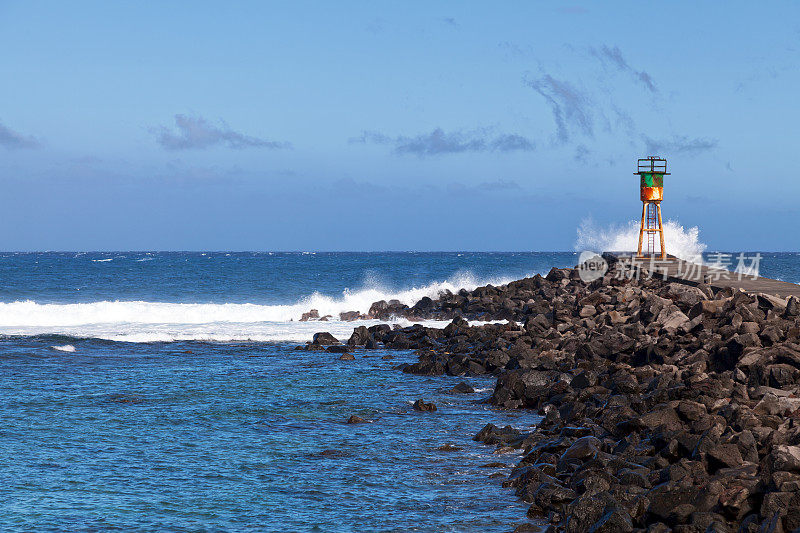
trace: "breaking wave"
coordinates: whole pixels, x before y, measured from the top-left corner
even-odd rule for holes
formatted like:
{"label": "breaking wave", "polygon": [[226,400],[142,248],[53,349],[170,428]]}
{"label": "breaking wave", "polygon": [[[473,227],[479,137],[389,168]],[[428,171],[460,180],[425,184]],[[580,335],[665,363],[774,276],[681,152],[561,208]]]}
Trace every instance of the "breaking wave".
{"label": "breaking wave", "polygon": [[[603,227],[597,226],[592,219],[584,219],[577,230],[576,251],[590,250],[601,252],[606,251],[629,252],[636,252],[638,245],[640,222],[635,220],[630,221],[626,224]],[[700,262],[703,254],[707,246],[699,241],[699,229],[695,226],[685,229],[684,226],[673,220],[669,220],[664,223],[664,233],[665,245],[668,253],[682,259]]]}
{"label": "breaking wave", "polygon": [[[310,339],[314,332],[325,330],[335,334],[350,335],[355,323],[339,321],[339,313],[355,310],[366,315],[372,303],[381,300],[398,300],[407,305],[412,305],[425,296],[436,298],[441,291],[449,290],[455,292],[463,288],[469,290],[488,283],[496,285],[507,283],[513,278],[477,279],[469,273],[461,273],[445,281],[395,292],[383,289],[376,285],[356,291],[345,291],[337,298],[316,292],[293,304],[283,305],[265,305],[245,303],[180,303],[133,301],[104,301],[68,304],[46,304],[28,300],[0,304],[0,335],[32,335],[55,334],[81,338],[85,337],[134,342],[165,342],[181,340],[222,341],[302,341]],[[299,322],[302,314],[312,309],[318,310],[320,316],[331,316],[327,322]],[[359,321],[357,325],[372,325],[379,321]]]}

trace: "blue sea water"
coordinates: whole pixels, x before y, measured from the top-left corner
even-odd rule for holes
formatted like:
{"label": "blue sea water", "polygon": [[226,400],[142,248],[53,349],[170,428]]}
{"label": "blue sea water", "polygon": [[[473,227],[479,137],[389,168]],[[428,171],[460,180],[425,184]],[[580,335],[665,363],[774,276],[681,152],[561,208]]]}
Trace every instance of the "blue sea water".
{"label": "blue sea water", "polygon": [[[488,422],[525,428],[537,423],[533,413],[497,411],[479,401],[490,394],[493,378],[466,378],[479,392],[472,395],[447,394],[458,378],[408,376],[391,368],[414,358],[412,352],[359,351],[354,362],[339,361],[334,354],[294,350],[318,331],[330,331],[345,339],[358,323],[337,321],[339,311],[367,311],[373,300],[395,298],[408,303],[441,290],[498,283],[576,263],[576,253],[175,253],[0,253],[0,531],[507,531],[524,520],[526,507],[492,475],[508,469],[482,466],[496,461],[510,466],[518,457],[500,454],[470,439]],[[799,254],[762,254],[761,275],[800,283]],[[419,398],[437,403],[436,413],[416,413],[410,403]],[[301,314],[313,308],[332,319],[327,322],[299,322]],[[345,425],[351,414],[370,420],[370,424]],[[459,451],[437,450],[448,443]]]}

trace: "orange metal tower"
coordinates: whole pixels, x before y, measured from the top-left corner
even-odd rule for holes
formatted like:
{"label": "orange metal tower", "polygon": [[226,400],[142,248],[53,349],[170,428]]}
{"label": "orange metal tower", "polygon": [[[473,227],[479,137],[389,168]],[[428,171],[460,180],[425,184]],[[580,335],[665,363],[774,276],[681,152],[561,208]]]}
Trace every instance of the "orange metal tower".
{"label": "orange metal tower", "polygon": [[663,199],[663,176],[668,174],[666,160],[655,156],[650,156],[644,159],[638,159],[638,166],[636,174],[640,175],[640,196],[643,206],[637,254],[638,257],[643,257],[643,242],[645,234],[647,235],[647,255],[655,255],[655,234],[658,233],[660,238],[660,253],[661,259],[666,259],[666,253],[660,204]]}

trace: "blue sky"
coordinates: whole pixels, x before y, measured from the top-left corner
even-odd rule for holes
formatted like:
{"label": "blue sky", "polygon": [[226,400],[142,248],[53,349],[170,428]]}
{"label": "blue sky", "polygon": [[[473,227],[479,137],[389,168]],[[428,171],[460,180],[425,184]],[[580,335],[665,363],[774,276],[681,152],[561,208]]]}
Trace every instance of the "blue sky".
{"label": "blue sky", "polygon": [[548,2],[161,2],[0,2],[0,174],[4,203],[0,250],[570,250],[580,222],[589,216],[601,226],[636,219],[641,209],[634,170],[636,158],[655,153],[668,158],[672,174],[666,182],[664,216],[700,229],[701,238],[713,250],[799,250],[797,223],[800,188],[794,156],[800,143],[800,4],[789,2],[564,3]]}

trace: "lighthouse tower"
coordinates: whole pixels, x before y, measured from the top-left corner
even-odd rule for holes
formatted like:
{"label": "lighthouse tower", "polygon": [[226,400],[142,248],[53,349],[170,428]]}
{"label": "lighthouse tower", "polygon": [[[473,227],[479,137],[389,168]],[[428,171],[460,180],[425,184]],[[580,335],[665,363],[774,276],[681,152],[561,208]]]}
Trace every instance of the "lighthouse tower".
{"label": "lighthouse tower", "polygon": [[[638,166],[636,174],[640,175],[640,197],[643,204],[637,255],[639,257],[655,255],[655,235],[659,234],[661,259],[666,259],[666,253],[660,204],[663,199],[663,177],[668,174],[666,160],[655,156],[650,156],[644,159],[638,159]],[[647,239],[647,248],[643,254],[643,247],[645,235]]]}

